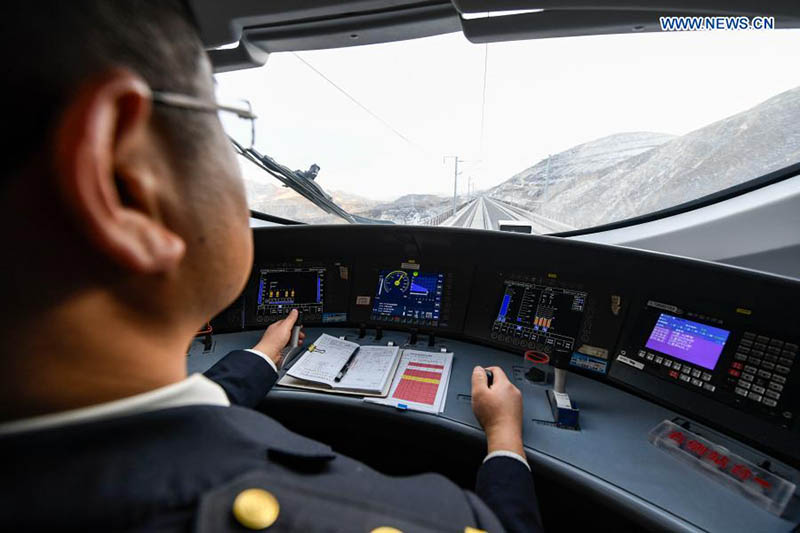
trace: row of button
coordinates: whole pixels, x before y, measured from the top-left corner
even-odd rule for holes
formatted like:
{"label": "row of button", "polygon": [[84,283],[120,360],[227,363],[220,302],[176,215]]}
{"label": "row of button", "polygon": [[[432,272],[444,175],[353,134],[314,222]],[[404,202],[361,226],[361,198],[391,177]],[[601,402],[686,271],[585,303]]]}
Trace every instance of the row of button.
{"label": "row of button", "polygon": [[710,392],[714,392],[716,387],[708,382],[705,382],[700,379],[690,377],[690,375],[679,372],[674,370],[669,370],[669,376],[674,379],[678,379],[688,384],[690,384],[696,387],[701,387],[705,390]]}
{"label": "row of button", "polygon": [[738,384],[739,388],[745,389],[755,393],[765,395],[770,398],[777,400],[780,398],[780,392],[776,391],[772,387],[768,390],[761,386],[747,382],[743,382]]}
{"label": "row of button", "polygon": [[372,314],[370,318],[372,321],[391,322],[403,324],[416,325],[431,326],[436,327],[440,323],[436,320],[423,319],[408,317],[400,317],[381,314]]}
{"label": "row of button", "polygon": [[[748,391],[747,388],[741,387],[736,387],[735,392],[736,394],[758,403],[762,403],[768,407],[776,407],[780,395],[772,391],[768,391],[764,394],[765,390],[761,387],[752,386],[752,390]],[[749,385],[749,382],[744,384]],[[760,389],[760,392],[756,389]]]}
{"label": "row of button", "polygon": [[800,351],[800,347],[796,344],[776,339],[772,339],[762,335],[757,335],[752,332],[745,332],[740,342],[739,346],[755,352],[759,355],[763,355],[765,353],[778,356],[782,356],[790,359],[794,359]]}
{"label": "row of button", "polygon": [[712,379],[712,374],[690,366],[690,365],[676,361],[670,359],[644,350],[639,350],[637,353],[638,357],[654,363],[671,369],[668,376],[693,385],[697,387],[703,387],[706,391],[714,392],[715,387],[708,382]]}
{"label": "row of button", "polygon": [[550,336],[542,332],[532,335],[530,339],[522,338],[522,334],[518,332],[513,332],[509,335],[500,330],[496,329],[489,334],[491,339],[515,345],[534,349],[539,348],[543,345],[551,345],[554,347],[562,347],[568,350],[573,349],[573,344],[572,339],[567,339]]}
{"label": "row of button", "polygon": [[739,361],[747,361],[756,365],[769,366],[771,369],[778,365],[781,365],[787,368],[794,364],[795,354],[784,350],[785,354],[781,355],[759,354],[749,349],[740,347],[735,354],[735,359]]}
{"label": "row of button", "polygon": [[[758,376],[766,379],[770,379],[774,376],[785,380],[786,379],[778,374],[787,375],[791,368],[779,366],[769,367],[762,365],[763,369],[759,369],[752,365],[746,365],[740,362],[734,361],[731,365],[731,369],[729,370],[729,374],[735,377],[739,377],[743,372],[753,374],[758,374]],[[774,369],[775,372],[769,372]]]}
{"label": "row of button", "polygon": [[752,342],[756,342],[767,345],[779,347],[785,347],[792,350],[797,351],[800,347],[796,344],[785,342],[781,340],[777,339],[773,339],[762,335],[756,335],[755,333],[748,331],[743,334],[743,340],[747,340]]}

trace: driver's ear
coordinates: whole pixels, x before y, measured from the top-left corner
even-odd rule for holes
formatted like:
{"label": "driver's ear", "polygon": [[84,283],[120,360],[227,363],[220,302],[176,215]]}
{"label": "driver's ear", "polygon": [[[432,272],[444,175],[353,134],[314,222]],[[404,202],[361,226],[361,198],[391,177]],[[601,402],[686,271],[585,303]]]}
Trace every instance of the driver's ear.
{"label": "driver's ear", "polygon": [[164,167],[154,155],[152,146],[159,146],[150,122],[152,103],[149,86],[138,76],[126,70],[115,70],[80,87],[63,111],[55,133],[53,149],[56,185],[66,210],[73,218],[88,244],[100,254],[125,269],[141,274],[157,274],[175,269],[185,253],[185,241],[164,224],[163,197],[170,192],[169,176],[160,175]]}

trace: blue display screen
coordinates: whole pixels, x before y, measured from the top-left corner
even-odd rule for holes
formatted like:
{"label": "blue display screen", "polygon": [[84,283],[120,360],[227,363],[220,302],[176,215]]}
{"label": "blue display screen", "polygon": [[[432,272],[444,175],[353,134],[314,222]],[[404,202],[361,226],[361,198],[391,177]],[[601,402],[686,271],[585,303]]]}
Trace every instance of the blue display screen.
{"label": "blue display screen", "polygon": [[403,270],[381,270],[379,274],[371,317],[373,320],[388,321],[409,324],[437,326],[440,318],[444,278],[444,274],[438,273],[427,273],[414,270]]}
{"label": "blue display screen", "polygon": [[303,313],[311,315],[318,315],[322,313],[324,301],[324,283],[325,269],[321,267],[276,267],[261,269],[259,279],[257,301],[257,315],[262,316],[278,316],[287,314],[294,307]]}
{"label": "blue display screen", "polygon": [[664,313],[661,313],[646,343],[646,347],[682,360],[711,370],[715,368],[730,332],[723,329],[681,318]]}

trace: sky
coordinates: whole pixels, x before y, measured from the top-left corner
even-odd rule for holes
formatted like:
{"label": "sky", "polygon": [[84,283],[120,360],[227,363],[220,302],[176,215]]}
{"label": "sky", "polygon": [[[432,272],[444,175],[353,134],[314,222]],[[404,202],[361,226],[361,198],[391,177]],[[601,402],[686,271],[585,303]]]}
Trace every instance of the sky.
{"label": "sky", "polygon": [[[453,195],[453,161],[443,156],[456,155],[463,159],[457,192],[463,194],[470,179],[477,190],[493,187],[550,155],[594,139],[621,132],[648,131],[680,135],[751,107],[783,91],[800,86],[800,30],[775,30],[771,31],[657,33],[548,39],[479,45],[471,44],[460,32],[416,40],[329,50],[272,54],[264,67],[216,75],[218,91],[223,100],[248,99],[258,117],[255,147],[293,169],[307,169],[313,162],[322,167],[317,181],[328,191],[343,191],[378,200],[389,200],[408,193]],[[324,79],[331,80],[375,116],[370,114]],[[256,168],[243,167],[246,176],[259,176]],[[484,64],[486,68],[485,108],[483,102]]]}

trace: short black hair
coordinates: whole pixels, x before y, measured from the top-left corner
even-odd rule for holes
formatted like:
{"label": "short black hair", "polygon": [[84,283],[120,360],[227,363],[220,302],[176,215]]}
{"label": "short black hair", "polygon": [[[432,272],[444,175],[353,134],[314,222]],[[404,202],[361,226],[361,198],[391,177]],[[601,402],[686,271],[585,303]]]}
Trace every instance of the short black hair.
{"label": "short black hair", "polygon": [[[139,74],[152,88],[206,97],[211,82],[199,75],[198,63],[204,51],[189,8],[179,0],[26,0],[9,3],[2,15],[0,38],[0,55],[4,72],[4,139],[0,167],[3,177],[13,174],[43,146],[59,112],[80,84],[92,76],[114,67],[125,67]],[[176,137],[177,121],[193,121],[189,114],[161,111],[156,115],[169,137]]]}

